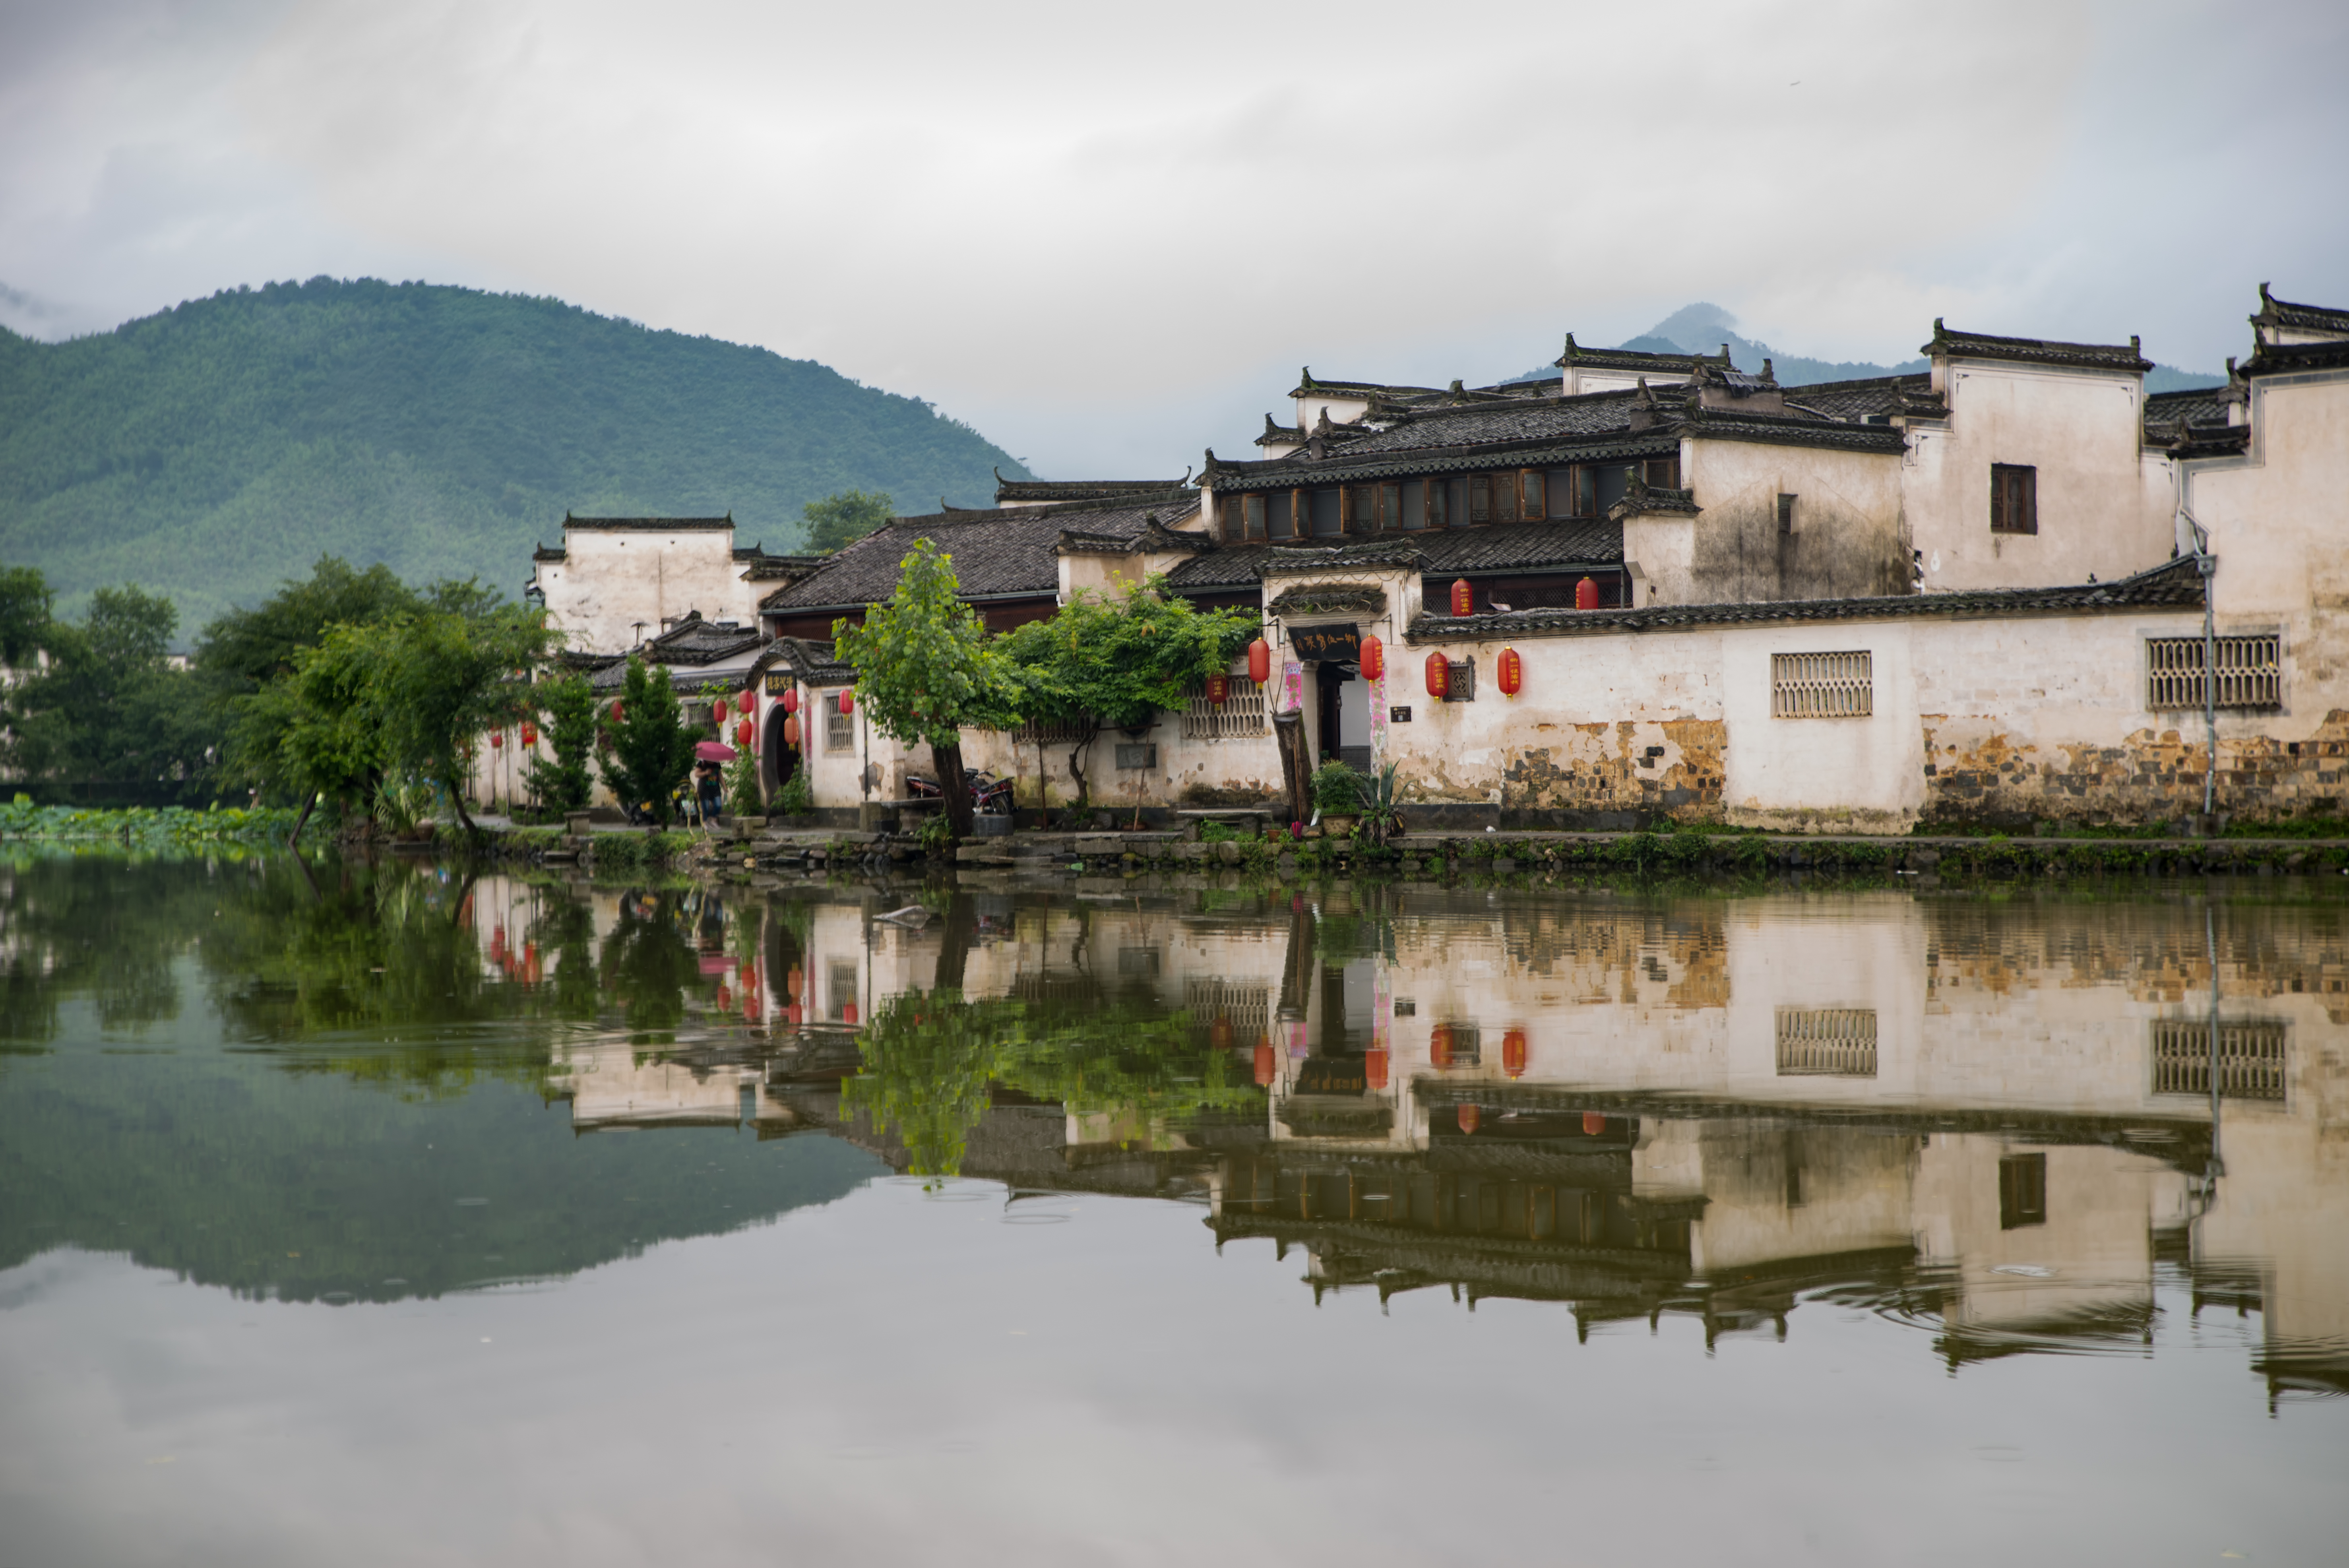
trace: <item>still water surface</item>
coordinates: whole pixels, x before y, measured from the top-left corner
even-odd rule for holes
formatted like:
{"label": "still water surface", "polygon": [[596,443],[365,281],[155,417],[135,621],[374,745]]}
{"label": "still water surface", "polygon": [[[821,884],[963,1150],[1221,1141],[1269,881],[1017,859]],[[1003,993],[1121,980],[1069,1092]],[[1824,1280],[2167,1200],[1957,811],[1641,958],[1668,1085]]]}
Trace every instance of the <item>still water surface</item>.
{"label": "still water surface", "polygon": [[2127,896],[1780,892],[1732,898],[1420,891],[933,896],[921,927],[883,921],[905,889],[723,898],[681,890],[577,890],[422,868],[21,857],[0,872],[0,1564],[174,1563],[1540,1562],[2338,1563],[2349,1547],[2349,908],[2329,886],[2150,886]]}

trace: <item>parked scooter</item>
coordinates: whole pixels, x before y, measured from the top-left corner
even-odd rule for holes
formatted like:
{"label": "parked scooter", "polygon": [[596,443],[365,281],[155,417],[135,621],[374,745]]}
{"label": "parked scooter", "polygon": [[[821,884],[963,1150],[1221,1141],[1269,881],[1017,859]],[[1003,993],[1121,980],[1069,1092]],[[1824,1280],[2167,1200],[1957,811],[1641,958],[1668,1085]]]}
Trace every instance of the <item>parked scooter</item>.
{"label": "parked scooter", "polygon": [[[965,769],[965,784],[972,798],[974,812],[1001,815],[1012,810],[1012,780],[998,778],[986,770],[973,768]],[[936,781],[925,776],[907,774],[906,786],[910,797],[921,799],[943,799],[943,791]]]}

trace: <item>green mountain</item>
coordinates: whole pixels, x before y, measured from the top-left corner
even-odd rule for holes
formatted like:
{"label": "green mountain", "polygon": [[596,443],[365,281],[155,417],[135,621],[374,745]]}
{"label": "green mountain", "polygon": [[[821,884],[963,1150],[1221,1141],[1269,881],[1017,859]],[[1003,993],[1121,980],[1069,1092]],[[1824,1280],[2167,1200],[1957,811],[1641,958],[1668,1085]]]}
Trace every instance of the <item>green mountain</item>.
{"label": "green mountain", "polygon": [[232,604],[250,604],[328,552],[362,565],[382,561],[409,580],[470,574],[517,593],[534,542],[557,540],[564,513],[734,515],[740,542],[782,551],[798,542],[802,504],[842,490],[887,490],[907,511],[927,510],[941,494],[961,504],[988,505],[997,465],[1009,477],[1027,470],[976,431],[919,400],[862,386],[817,363],[594,315],[557,301],[433,285],[322,279],[222,293],[100,334],[51,345],[0,329],[0,562],[40,566],[69,608],[98,585],[136,581],[177,601],[185,633]]}

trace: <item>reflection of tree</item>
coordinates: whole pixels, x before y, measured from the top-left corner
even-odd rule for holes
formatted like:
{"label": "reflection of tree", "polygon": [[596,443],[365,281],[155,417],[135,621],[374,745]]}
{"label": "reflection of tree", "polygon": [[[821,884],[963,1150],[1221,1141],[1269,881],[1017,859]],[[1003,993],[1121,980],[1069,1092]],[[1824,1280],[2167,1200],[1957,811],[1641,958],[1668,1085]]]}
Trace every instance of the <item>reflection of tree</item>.
{"label": "reflection of tree", "polygon": [[[14,847],[0,869],[0,1049],[36,1047],[55,1037],[60,1001],[87,997],[106,1029],[129,1032],[177,1016],[180,995],[171,965],[210,925],[222,892],[202,861]],[[243,876],[241,851],[221,858],[212,872]]]}
{"label": "reflection of tree", "polygon": [[686,924],[678,893],[635,894],[622,900],[619,923],[603,945],[600,968],[603,985],[625,1016],[633,1042],[649,1043],[671,1037],[685,1016],[685,996],[700,980],[695,950],[680,930]]}
{"label": "reflection of tree", "polygon": [[907,1148],[914,1174],[951,1176],[960,1171],[968,1135],[985,1113],[995,1084],[1082,1115],[1111,1112],[1136,1120],[1177,1124],[1210,1111],[1261,1110],[1264,1092],[1234,1067],[1231,1054],[1205,1047],[1188,1014],[1169,1011],[1150,995],[1108,1000],[965,999],[957,990],[943,989],[888,998],[858,1039],[865,1070],[843,1085],[843,1111],[869,1114],[876,1130],[895,1130]]}

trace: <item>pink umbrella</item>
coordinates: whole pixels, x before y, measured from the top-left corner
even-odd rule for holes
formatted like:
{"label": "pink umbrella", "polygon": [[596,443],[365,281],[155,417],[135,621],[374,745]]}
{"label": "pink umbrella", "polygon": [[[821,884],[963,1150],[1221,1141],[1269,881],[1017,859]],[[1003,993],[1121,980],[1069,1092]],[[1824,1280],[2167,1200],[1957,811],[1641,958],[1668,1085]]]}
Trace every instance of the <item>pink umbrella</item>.
{"label": "pink umbrella", "polygon": [[734,748],[718,741],[704,741],[697,743],[696,753],[698,759],[725,762],[732,760],[737,754]]}

